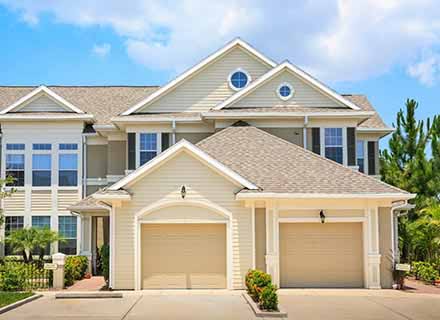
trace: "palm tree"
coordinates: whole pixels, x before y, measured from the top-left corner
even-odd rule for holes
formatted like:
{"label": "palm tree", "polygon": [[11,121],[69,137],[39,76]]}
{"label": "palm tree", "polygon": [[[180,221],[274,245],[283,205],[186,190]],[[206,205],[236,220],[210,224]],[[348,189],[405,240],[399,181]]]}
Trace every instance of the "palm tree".
{"label": "palm tree", "polygon": [[32,253],[38,251],[39,259],[42,261],[44,257],[45,248],[52,243],[61,239],[58,233],[47,228],[26,228],[13,231],[6,240],[15,252],[22,254],[24,262],[29,262],[33,261]]}
{"label": "palm tree", "polygon": [[420,211],[421,215],[419,219],[412,223],[413,224],[412,228],[414,237],[413,242],[414,249],[419,256],[426,257],[426,261],[435,262],[439,256],[440,252],[440,203],[434,203]]}

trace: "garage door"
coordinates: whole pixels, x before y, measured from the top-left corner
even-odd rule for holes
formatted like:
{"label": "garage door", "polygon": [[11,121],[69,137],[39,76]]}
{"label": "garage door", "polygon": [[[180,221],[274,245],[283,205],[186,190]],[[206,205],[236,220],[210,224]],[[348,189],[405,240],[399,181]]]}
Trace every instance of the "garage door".
{"label": "garage door", "polygon": [[142,285],[143,289],[180,288],[226,288],[226,224],[143,224],[142,229]]}
{"label": "garage door", "polygon": [[362,223],[282,223],[280,227],[280,287],[363,287],[363,260]]}

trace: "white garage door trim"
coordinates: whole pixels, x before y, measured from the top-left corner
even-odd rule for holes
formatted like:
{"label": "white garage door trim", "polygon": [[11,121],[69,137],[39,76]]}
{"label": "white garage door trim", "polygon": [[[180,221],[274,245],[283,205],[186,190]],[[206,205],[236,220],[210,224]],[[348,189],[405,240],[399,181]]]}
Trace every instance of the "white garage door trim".
{"label": "white garage door trim", "polygon": [[[209,202],[182,200],[178,200],[174,201],[161,201],[156,204],[151,205],[146,208],[146,211],[139,211],[135,216],[135,253],[134,257],[135,261],[135,274],[134,278],[135,284],[135,290],[140,290],[142,281],[141,272],[141,267],[142,263],[141,258],[141,230],[142,224],[220,224],[226,224],[226,260],[227,265],[226,267],[227,289],[232,289],[232,242],[231,225],[232,213],[216,205]],[[184,206],[182,205],[201,207],[211,210],[225,217],[228,220],[196,219],[174,219],[154,220],[150,221],[141,219],[153,212],[166,207],[177,206]]]}
{"label": "white garage door trim", "polygon": [[[368,229],[369,227],[368,221],[367,217],[328,217],[325,219],[325,223],[349,223],[358,222],[362,223],[363,254],[363,261],[364,283],[364,287],[367,288],[369,287],[368,282],[368,245],[370,242],[368,235],[370,233]],[[278,228],[277,232],[278,236],[276,237],[277,243],[278,252],[280,252],[279,235],[279,224],[284,223],[321,223],[321,219],[318,217],[292,217],[290,218],[278,218]],[[278,263],[277,268],[278,282],[279,286],[280,263]]]}

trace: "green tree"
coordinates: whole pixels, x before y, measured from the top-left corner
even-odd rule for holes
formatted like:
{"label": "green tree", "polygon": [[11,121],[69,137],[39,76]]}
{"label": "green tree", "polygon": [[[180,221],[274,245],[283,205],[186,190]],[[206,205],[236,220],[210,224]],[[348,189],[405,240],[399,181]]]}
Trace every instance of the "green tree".
{"label": "green tree", "polygon": [[[5,186],[10,185],[12,185],[15,180],[16,179],[11,176],[7,176],[6,179],[0,179],[0,200],[2,200],[6,198],[6,197],[10,197],[16,190],[15,188],[8,188],[8,190],[6,190]],[[3,226],[3,225],[5,221],[4,212],[3,208],[0,207],[0,227]]]}
{"label": "green tree", "polygon": [[416,111],[419,104],[414,100],[407,99],[404,110],[400,110],[397,115],[395,129],[389,142],[389,149],[381,152],[380,156],[382,180],[393,185],[417,195],[414,201],[416,208],[409,213],[408,217],[401,218],[399,225],[400,246],[403,260],[430,260],[438,256],[438,242],[440,229],[435,228],[436,218],[432,213],[439,204],[440,188],[440,120],[439,116],[424,121],[416,119]]}
{"label": "green tree", "polygon": [[53,231],[48,228],[40,228],[42,229],[37,229],[35,243],[36,241],[36,246],[33,250],[38,252],[40,261],[43,261],[46,248],[51,244],[58,241],[64,241],[58,232]]}

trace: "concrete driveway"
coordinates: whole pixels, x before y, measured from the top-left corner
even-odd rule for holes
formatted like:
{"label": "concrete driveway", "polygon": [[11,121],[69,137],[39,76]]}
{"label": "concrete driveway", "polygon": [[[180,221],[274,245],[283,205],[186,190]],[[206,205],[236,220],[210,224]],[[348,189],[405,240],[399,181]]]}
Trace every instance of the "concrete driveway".
{"label": "concrete driveway", "polygon": [[[56,300],[53,296],[46,296],[0,316],[0,319],[28,320],[48,319],[77,320],[84,319],[93,320],[97,319],[120,320],[157,319],[255,319],[253,314],[239,292],[217,291],[148,291],[140,293],[124,293],[124,299],[104,299]],[[289,313],[289,319],[339,319],[352,319],[369,320],[373,319],[402,320],[416,320],[440,319],[440,295],[432,295],[405,293],[388,290],[377,291],[359,290],[280,290],[280,301],[282,308]]]}

